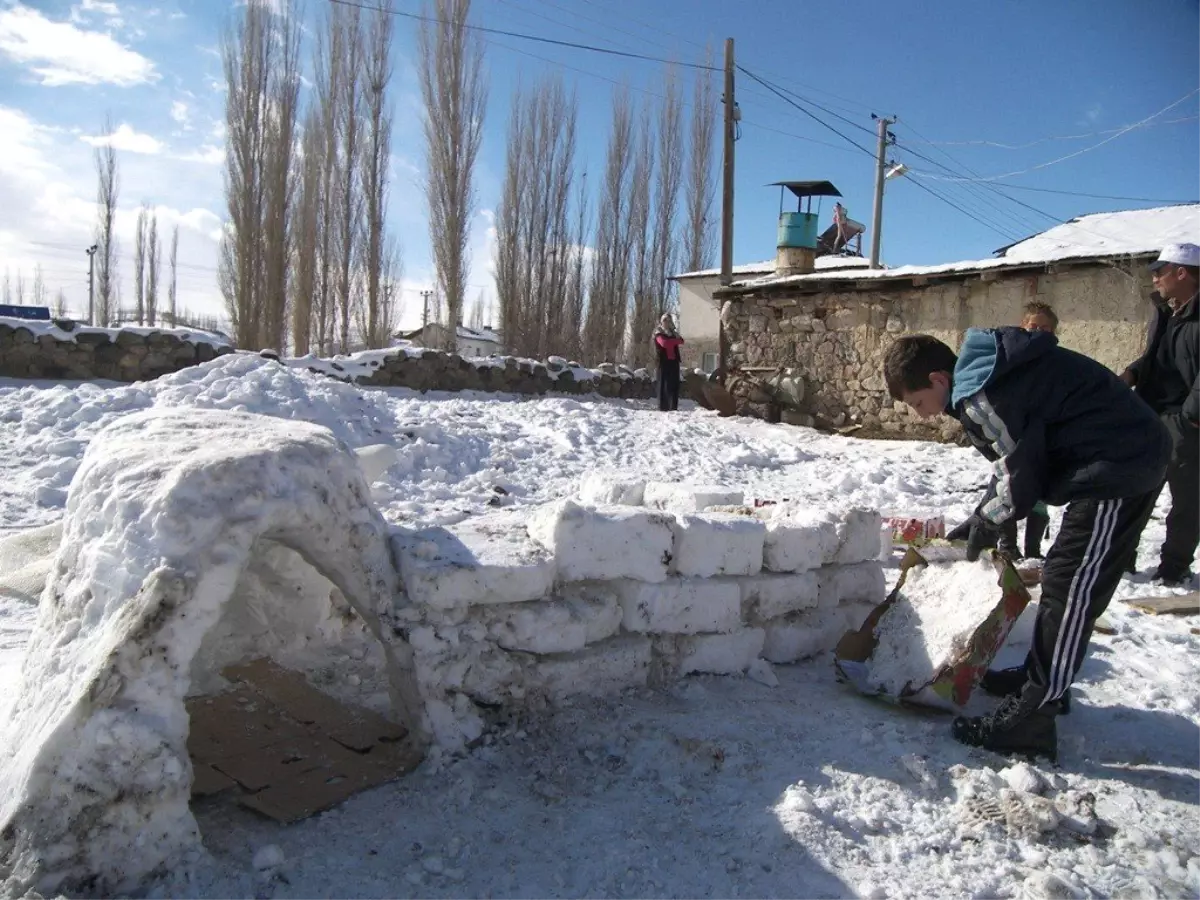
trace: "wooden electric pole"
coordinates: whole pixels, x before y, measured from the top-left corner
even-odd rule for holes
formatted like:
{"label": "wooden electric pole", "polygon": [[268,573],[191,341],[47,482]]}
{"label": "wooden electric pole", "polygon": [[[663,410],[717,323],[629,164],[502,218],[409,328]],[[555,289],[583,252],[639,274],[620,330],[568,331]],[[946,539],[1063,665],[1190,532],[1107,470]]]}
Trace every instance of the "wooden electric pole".
{"label": "wooden electric pole", "polygon": [[880,250],[885,170],[885,160],[889,139],[888,127],[896,120],[880,116],[877,120],[877,132],[878,132],[872,237],[869,267],[877,270],[880,266]]}
{"label": "wooden electric pole", "polygon": [[[735,63],[733,38],[727,38],[725,44],[724,67],[724,92],[723,96],[724,116],[722,213],[720,286],[727,286],[732,283],[734,203],[734,153],[738,115],[735,97]],[[726,379],[728,342],[724,322],[724,301],[718,305],[718,378],[722,382]]]}

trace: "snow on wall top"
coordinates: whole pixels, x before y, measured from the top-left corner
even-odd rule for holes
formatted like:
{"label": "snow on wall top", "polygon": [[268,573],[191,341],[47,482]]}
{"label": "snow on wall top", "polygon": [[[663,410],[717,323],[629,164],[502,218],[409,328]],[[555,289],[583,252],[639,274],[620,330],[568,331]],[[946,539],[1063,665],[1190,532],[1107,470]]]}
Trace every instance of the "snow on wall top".
{"label": "snow on wall top", "polygon": [[[862,268],[869,265],[869,260],[862,257],[822,256],[815,259],[815,266],[817,270],[826,270],[846,268]],[[760,262],[733,266],[731,272],[735,275],[769,275],[775,271],[776,261],[772,259]],[[674,275],[672,279],[677,280],[719,276],[721,271],[719,267]]]}
{"label": "snow on wall top", "polygon": [[45,334],[50,335],[59,341],[74,342],[80,334],[104,334],[114,341],[122,331],[145,337],[156,333],[171,335],[182,341],[193,343],[206,343],[214,347],[231,346],[231,342],[223,335],[193,328],[165,326],[146,326],[124,325],[113,328],[105,328],[76,323],[73,329],[66,330],[58,326],[53,319],[49,321],[0,316],[0,324],[14,329],[24,328],[37,336]]}
{"label": "snow on wall top", "polygon": [[752,288],[810,281],[901,279],[917,276],[979,271],[1068,260],[1148,255],[1159,251],[1165,243],[1200,240],[1200,204],[1186,204],[1159,208],[1095,214],[1079,217],[1003,249],[1004,256],[982,260],[966,260],[926,266],[910,265],[878,270],[827,271],[784,277],[771,276],[735,282],[733,288]]}

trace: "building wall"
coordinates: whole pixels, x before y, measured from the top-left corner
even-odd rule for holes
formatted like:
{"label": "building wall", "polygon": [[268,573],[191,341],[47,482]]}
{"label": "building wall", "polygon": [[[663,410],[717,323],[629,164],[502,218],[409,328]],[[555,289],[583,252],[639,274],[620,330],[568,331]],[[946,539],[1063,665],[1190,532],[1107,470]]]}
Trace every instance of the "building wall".
{"label": "building wall", "polygon": [[[1049,303],[1060,318],[1059,338],[1063,345],[1096,358],[1117,372],[1140,354],[1150,313],[1150,282],[1143,263],[1119,266],[1091,265],[1038,273],[995,273],[994,280],[985,281],[976,276],[960,281],[890,290],[850,290],[812,294],[743,295],[729,324],[731,363],[737,367],[791,367],[805,376],[807,411],[832,425],[861,424],[864,432],[950,439],[958,433],[957,424],[947,418],[922,423],[902,404],[892,401],[882,380],[882,360],[889,346],[901,335],[926,332],[957,348],[966,328],[1019,324],[1023,305],[1033,300]],[[747,398],[741,398],[742,411],[753,415],[761,411]]]}

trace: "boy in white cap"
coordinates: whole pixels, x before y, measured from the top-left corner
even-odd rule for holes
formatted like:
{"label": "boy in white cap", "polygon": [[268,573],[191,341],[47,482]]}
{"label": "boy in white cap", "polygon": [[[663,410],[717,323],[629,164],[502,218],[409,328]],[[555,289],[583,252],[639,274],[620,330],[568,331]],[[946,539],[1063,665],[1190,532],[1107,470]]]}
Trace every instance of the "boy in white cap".
{"label": "boy in white cap", "polygon": [[1166,245],[1150,268],[1153,276],[1155,312],[1144,353],[1122,373],[1122,378],[1161,417],[1172,437],[1172,454],[1165,481],[1171,492],[1171,509],[1166,520],[1166,534],[1155,579],[1170,585],[1184,584],[1192,578],[1191,566],[1200,538],[1200,315],[1196,291],[1200,282],[1200,246],[1193,243],[1175,243]]}

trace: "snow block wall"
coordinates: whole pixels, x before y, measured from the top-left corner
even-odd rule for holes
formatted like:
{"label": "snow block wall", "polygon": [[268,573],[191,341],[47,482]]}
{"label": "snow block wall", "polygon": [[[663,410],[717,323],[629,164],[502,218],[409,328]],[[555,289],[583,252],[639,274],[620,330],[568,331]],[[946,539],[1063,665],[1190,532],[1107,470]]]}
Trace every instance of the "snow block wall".
{"label": "snow block wall", "polygon": [[485,709],[532,708],[668,682],[691,673],[742,674],[772,683],[769,663],[790,663],[832,649],[845,631],[857,627],[885,592],[880,556],[881,516],[858,508],[838,513],[810,510],[794,503],[755,509],[743,506],[741,493],[720,487],[653,484],[599,475],[585,478],[578,499],[486,515],[449,527],[392,530],[392,546],[407,598],[403,619],[432,730],[441,746],[457,749],[483,734]]}
{"label": "snow block wall", "polygon": [[221,666],[268,652],[303,672],[319,666],[331,693],[351,692],[359,702],[387,706],[419,745],[426,731],[409,648],[397,635],[394,614],[402,599],[388,544],[387,526],[372,502],[357,458],[326,429],[305,423],[233,412],[191,409],[146,411],[121,418],[94,437],[71,486],[59,549],[50,568],[11,717],[0,735],[0,875],[6,895],[60,892],[96,895],[131,892],[150,877],[179,867],[201,844],[189,806],[192,777],[185,696],[218,687]]}

